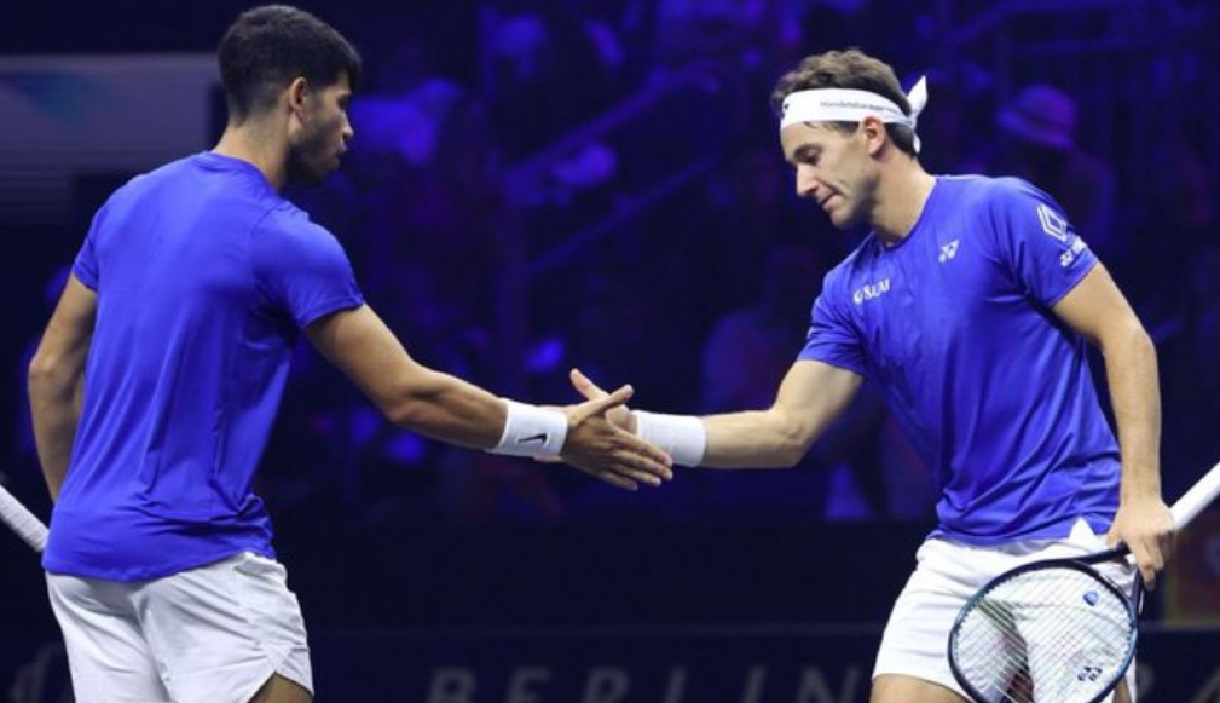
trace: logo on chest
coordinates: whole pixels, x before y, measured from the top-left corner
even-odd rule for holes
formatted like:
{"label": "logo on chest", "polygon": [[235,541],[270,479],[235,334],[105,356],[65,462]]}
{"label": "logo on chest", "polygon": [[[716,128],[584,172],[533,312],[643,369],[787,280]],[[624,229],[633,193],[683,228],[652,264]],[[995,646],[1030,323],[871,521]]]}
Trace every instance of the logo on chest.
{"label": "logo on chest", "polygon": [[959,239],[955,239],[950,242],[940,247],[940,252],[938,258],[938,262],[942,264],[955,258],[958,251],[959,243]]}
{"label": "logo on chest", "polygon": [[891,287],[891,279],[887,277],[875,283],[864,285],[853,292],[853,302],[857,305],[861,305],[867,301],[874,300],[889,292]]}

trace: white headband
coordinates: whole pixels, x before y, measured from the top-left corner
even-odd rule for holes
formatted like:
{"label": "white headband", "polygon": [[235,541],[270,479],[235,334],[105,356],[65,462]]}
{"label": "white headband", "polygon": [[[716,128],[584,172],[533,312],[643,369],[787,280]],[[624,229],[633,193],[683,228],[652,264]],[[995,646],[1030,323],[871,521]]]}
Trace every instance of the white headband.
{"label": "white headband", "polygon": [[[869,116],[875,117],[885,123],[905,124],[915,131],[918,118],[927,103],[928,95],[925,77],[920,77],[907,96],[911,109],[911,114],[906,116],[895,102],[874,93],[862,90],[831,88],[823,88],[794,92],[785,98],[782,105],[781,129],[793,124],[811,122],[858,122]],[[914,143],[915,151],[919,152],[920,140],[915,136]]]}

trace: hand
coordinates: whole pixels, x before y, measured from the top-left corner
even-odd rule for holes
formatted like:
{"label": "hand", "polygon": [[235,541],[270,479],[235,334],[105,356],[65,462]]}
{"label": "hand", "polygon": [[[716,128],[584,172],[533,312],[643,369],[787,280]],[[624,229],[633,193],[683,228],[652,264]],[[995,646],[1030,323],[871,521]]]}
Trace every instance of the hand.
{"label": "hand", "polygon": [[[608,394],[578,369],[573,368],[570,372],[570,379],[573,387],[589,401],[605,398]],[[636,431],[634,415],[625,404],[611,408],[606,414],[607,420],[616,426],[632,433]]]}
{"label": "hand", "polygon": [[1113,546],[1121,542],[1129,547],[1135,564],[1139,569],[1149,591],[1155,587],[1157,575],[1163,568],[1176,527],[1171,511],[1160,498],[1141,498],[1122,502],[1107,537],[1107,543]]}
{"label": "hand", "polygon": [[640,482],[655,485],[672,478],[671,458],[657,447],[638,438],[631,432],[608,420],[608,415],[615,410],[627,411],[621,407],[633,394],[631,386],[624,386],[611,394],[601,394],[578,405],[569,406],[563,410],[568,415],[569,429],[561,454],[562,460],[576,468],[611,484],[627,490],[636,490]]}

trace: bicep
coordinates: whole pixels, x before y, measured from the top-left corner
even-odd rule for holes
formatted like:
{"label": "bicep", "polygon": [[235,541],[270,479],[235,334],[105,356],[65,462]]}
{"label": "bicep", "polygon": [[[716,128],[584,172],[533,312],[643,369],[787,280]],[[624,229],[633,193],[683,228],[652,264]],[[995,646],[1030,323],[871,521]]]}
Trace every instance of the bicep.
{"label": "bicep", "polygon": [[1142,326],[1127,300],[1103,265],[1098,261],[1085,276],[1052,307],[1054,314],[1068,326],[1095,344],[1100,345],[1114,333],[1136,329],[1142,330]]}
{"label": "bicep", "polygon": [[393,333],[369,306],[363,305],[324,316],[304,327],[306,335],[317,351],[347,376],[380,409],[388,414],[397,398],[401,398],[407,388],[425,383],[431,371],[413,360]]}
{"label": "bicep", "polygon": [[861,375],[848,369],[814,360],[800,360],[791,367],[781,384],[771,413],[779,417],[786,425],[797,429],[803,439],[811,443],[839,416],[855,396],[864,380]]}
{"label": "bicep", "polygon": [[77,376],[83,373],[96,322],[97,308],[97,294],[84,285],[72,274],[69,278],[44,333],[31,365],[34,370],[59,370],[69,376]]}

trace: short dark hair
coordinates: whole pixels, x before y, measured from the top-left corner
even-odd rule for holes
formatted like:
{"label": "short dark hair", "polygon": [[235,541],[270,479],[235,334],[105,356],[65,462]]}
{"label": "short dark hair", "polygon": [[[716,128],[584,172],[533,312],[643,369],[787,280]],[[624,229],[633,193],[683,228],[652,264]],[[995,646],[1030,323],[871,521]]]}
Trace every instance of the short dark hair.
{"label": "short dark hair", "polygon": [[[829,51],[804,58],[797,67],[782,76],[777,83],[771,95],[772,108],[779,114],[785,97],[795,92],[820,88],[837,88],[861,90],[877,94],[894,102],[905,115],[912,114],[909,102],[893,69],[890,65],[853,47],[845,51]],[[886,123],[886,130],[890,138],[900,150],[912,156],[916,155],[914,144],[914,132],[906,125]],[[845,132],[857,129],[858,123],[833,123]]]}
{"label": "short dark hair", "polygon": [[330,87],[346,76],[354,88],[362,78],[362,60],[354,46],[335,29],[308,12],[287,5],[266,5],[244,11],[226,31],[221,40],[218,50],[221,77],[231,117],[239,121],[270,107],[281,90],[299,76],[318,88]]}

